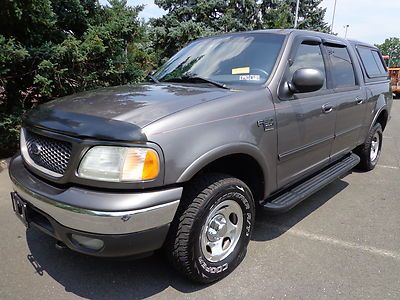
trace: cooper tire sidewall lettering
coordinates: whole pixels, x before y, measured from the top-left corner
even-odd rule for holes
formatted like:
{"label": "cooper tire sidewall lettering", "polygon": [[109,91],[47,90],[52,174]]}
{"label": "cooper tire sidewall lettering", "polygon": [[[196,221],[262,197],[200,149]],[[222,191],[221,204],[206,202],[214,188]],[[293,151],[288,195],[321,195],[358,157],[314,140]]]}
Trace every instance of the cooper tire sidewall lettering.
{"label": "cooper tire sidewall lettering", "polygon": [[[247,246],[249,242],[254,225],[255,213],[254,203],[251,192],[244,186],[231,185],[218,191],[210,200],[207,204],[204,212],[196,221],[193,237],[197,238],[197,243],[193,243],[193,250],[192,248],[193,258],[197,269],[201,276],[206,277],[216,276],[221,277],[221,273],[230,273],[243,259],[245,255]],[[241,206],[243,214],[243,226],[239,240],[235,248],[231,254],[220,262],[209,262],[204,256],[202,252],[200,242],[202,229],[205,224],[208,215],[215,206],[228,199],[233,200]]]}

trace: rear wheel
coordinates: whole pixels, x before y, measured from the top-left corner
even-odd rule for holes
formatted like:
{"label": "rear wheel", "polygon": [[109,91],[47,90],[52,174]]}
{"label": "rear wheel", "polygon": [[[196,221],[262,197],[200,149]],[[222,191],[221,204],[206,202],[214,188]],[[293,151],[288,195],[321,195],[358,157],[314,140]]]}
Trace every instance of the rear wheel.
{"label": "rear wheel", "polygon": [[188,278],[197,282],[208,283],[218,280],[226,276],[236,268],[244,258],[254,224],[255,210],[253,198],[250,190],[247,185],[238,179],[222,174],[206,174],[196,179],[185,188],[183,197],[174,222],[172,223],[167,241],[167,254],[175,267]]}
{"label": "rear wheel", "polygon": [[360,162],[358,167],[365,171],[369,171],[375,168],[380,156],[381,152],[382,144],[382,140],[383,136],[381,124],[376,123],[371,129],[367,138],[364,144],[358,147],[355,151],[360,157]]}

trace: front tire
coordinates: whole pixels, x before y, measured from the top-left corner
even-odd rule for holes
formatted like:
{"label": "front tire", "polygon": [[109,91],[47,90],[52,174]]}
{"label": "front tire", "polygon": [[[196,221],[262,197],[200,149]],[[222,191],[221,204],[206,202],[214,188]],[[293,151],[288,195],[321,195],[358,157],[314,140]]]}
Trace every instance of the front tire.
{"label": "front tire", "polygon": [[360,162],[358,166],[361,170],[365,171],[369,171],[374,169],[379,159],[381,152],[383,138],[383,134],[382,127],[380,123],[376,123],[371,129],[366,140],[364,144],[358,147],[355,152],[360,156]]}
{"label": "front tire", "polygon": [[203,283],[210,283],[221,279],[226,276],[236,268],[244,258],[253,228],[255,217],[255,207],[252,193],[245,183],[238,179],[222,174],[206,174],[196,179],[185,187],[181,203],[174,221],[171,225],[166,248],[168,257],[176,269],[191,280]]}

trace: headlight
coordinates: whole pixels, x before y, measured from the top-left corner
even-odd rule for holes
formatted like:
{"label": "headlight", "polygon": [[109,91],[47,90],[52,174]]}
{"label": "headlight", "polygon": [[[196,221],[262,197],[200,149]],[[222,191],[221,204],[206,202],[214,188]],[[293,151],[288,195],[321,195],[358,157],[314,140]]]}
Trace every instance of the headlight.
{"label": "headlight", "polygon": [[160,166],[159,158],[156,151],[152,149],[146,148],[120,147],[110,146],[95,146],[86,153],[81,162],[78,171],[79,177],[104,181],[120,182],[141,181],[151,180],[159,176]]}

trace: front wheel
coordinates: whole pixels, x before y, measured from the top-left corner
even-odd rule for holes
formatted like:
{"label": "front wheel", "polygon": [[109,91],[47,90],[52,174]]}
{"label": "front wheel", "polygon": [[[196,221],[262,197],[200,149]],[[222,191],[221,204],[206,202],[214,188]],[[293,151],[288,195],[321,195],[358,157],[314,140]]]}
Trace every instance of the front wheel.
{"label": "front wheel", "polygon": [[355,152],[360,156],[359,168],[365,171],[369,171],[375,168],[380,156],[381,152],[383,135],[382,128],[381,124],[376,123],[371,129],[366,140],[364,144],[358,147]]}
{"label": "front wheel", "polygon": [[236,268],[244,258],[253,228],[255,217],[255,207],[252,194],[247,185],[238,179],[222,174],[205,174],[185,187],[184,194],[174,222],[172,223],[167,241],[167,254],[175,267],[188,278],[197,282],[208,283],[218,280],[226,276]]}

